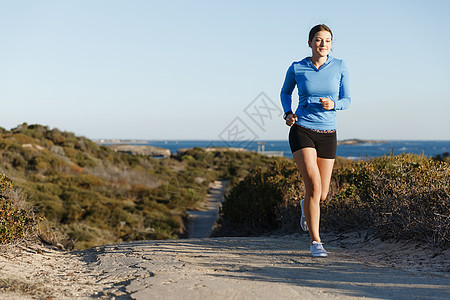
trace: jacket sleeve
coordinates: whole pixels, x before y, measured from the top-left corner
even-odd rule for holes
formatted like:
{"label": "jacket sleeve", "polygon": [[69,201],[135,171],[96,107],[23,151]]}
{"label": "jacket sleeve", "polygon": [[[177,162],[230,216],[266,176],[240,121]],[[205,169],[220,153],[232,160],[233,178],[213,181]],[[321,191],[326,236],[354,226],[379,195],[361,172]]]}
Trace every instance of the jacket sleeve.
{"label": "jacket sleeve", "polygon": [[342,110],[346,109],[350,106],[351,100],[350,93],[350,89],[349,74],[348,70],[344,61],[342,61],[341,65],[341,69],[340,73],[341,73],[340,79],[339,98],[337,102],[336,100],[335,106],[335,110]]}
{"label": "jacket sleeve", "polygon": [[286,75],[285,80],[280,93],[281,102],[284,112],[292,111],[292,93],[295,87],[296,83],[295,78],[295,74],[294,69],[292,64],[288,69]]}

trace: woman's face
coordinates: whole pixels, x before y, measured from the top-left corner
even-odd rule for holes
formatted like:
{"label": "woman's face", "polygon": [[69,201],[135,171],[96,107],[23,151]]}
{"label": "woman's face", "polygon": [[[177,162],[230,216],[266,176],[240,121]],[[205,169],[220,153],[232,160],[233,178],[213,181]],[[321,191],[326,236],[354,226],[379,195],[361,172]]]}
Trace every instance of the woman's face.
{"label": "woman's face", "polygon": [[330,32],[326,31],[320,31],[315,34],[315,35],[312,41],[308,41],[309,47],[311,47],[313,56],[318,57],[326,57],[329,53],[331,49],[332,41],[332,37]]}

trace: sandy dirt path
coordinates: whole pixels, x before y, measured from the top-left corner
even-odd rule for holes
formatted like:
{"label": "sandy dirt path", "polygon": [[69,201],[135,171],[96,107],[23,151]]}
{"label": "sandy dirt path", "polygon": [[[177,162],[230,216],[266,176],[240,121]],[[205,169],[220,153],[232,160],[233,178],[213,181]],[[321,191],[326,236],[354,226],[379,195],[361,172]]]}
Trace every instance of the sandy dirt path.
{"label": "sandy dirt path", "polygon": [[106,295],[127,295],[134,299],[319,299],[345,299],[358,298],[391,299],[450,299],[450,278],[444,272],[431,274],[407,268],[394,268],[379,264],[374,260],[367,262],[352,258],[349,252],[334,243],[328,245],[330,256],[324,260],[310,257],[307,234],[278,237],[228,238],[218,238],[141,242],[113,245],[85,252],[90,259],[89,269],[101,274],[100,282],[114,284],[112,288],[103,290]]}
{"label": "sandy dirt path", "polygon": [[83,251],[67,253],[35,247],[22,250],[21,254],[3,253],[0,257],[0,299],[41,299],[47,297],[58,299],[270,299],[346,299],[362,298],[383,299],[450,299],[449,252],[435,254],[423,248],[414,249],[411,244],[387,243],[376,240],[368,241],[366,247],[357,249],[348,246],[361,244],[365,237],[357,235],[340,236],[324,235],[325,246],[330,254],[328,258],[315,259],[310,256],[307,233],[282,236],[214,238],[156,241],[144,241],[102,246]]}
{"label": "sandy dirt path", "polygon": [[221,181],[214,181],[211,187],[210,191],[207,195],[204,205],[197,210],[193,211],[189,210],[187,212],[189,216],[188,233],[188,238],[200,238],[209,237],[212,229],[215,223],[218,218],[219,208],[224,199],[224,193],[228,180]]}

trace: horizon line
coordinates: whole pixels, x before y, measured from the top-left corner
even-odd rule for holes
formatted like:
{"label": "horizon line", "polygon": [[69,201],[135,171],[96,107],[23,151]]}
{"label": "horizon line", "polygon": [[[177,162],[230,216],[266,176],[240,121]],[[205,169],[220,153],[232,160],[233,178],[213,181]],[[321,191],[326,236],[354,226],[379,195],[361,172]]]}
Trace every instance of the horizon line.
{"label": "horizon line", "polygon": [[[232,140],[212,139],[157,139],[135,138],[89,138],[96,141],[100,140],[104,140],[109,141],[113,140],[126,141],[157,141],[170,142],[189,141],[222,142],[228,143],[233,142],[237,142]],[[404,142],[413,141],[429,141],[450,142],[450,139],[393,139],[387,138],[389,139],[375,138],[347,138],[343,139],[338,139],[338,141],[354,140],[369,141],[381,141],[379,142],[388,141],[406,141]],[[249,143],[263,141],[284,141],[288,142],[288,139],[257,139],[259,140],[248,141]]]}

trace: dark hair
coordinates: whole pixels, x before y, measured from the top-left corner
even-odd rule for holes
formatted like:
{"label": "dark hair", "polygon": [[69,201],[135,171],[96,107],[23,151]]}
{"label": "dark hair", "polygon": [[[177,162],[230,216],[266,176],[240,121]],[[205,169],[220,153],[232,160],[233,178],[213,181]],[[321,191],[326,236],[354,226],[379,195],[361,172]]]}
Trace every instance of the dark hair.
{"label": "dark hair", "polygon": [[320,31],[326,31],[330,33],[332,38],[333,38],[333,36],[332,32],[330,28],[324,24],[320,24],[315,26],[310,30],[309,35],[309,40],[307,41],[312,41],[316,33]]}

